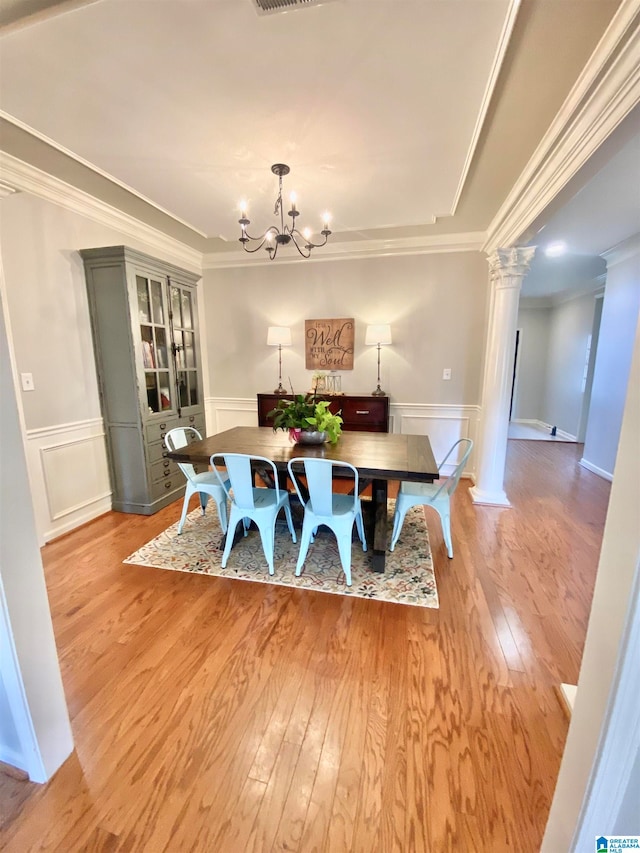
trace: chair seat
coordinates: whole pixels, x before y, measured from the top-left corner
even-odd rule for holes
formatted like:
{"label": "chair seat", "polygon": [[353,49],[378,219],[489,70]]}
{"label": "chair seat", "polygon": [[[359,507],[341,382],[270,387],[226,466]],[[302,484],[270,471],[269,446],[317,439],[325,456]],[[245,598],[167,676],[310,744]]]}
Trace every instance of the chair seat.
{"label": "chair seat", "polygon": [[403,481],[400,488],[399,493],[403,495],[422,498],[426,500],[431,500],[440,489],[440,485],[438,482],[434,483],[427,483]]}
{"label": "chair seat", "polygon": [[254,509],[269,509],[278,504],[283,504],[288,501],[288,492],[282,492],[278,495],[274,489],[266,488],[256,488],[253,489],[254,505]]}
{"label": "chair seat", "polygon": [[[332,494],[332,516],[341,516],[349,514],[353,512],[354,502],[353,496],[338,493]],[[313,506],[313,500],[310,499],[307,505],[310,511],[319,518],[323,517],[322,513],[316,513]]]}
{"label": "chair seat", "polygon": [[193,484],[204,485],[209,485],[217,487],[215,488],[220,488],[219,482],[216,476],[213,471],[206,471],[195,475],[193,479]]}

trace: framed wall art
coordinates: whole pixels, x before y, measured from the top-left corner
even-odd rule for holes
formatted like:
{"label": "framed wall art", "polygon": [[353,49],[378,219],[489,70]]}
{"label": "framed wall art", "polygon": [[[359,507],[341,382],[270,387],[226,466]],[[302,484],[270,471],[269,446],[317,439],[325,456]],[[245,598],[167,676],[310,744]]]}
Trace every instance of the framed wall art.
{"label": "framed wall art", "polygon": [[323,319],[305,320],[305,365],[308,370],[353,370],[354,342],[354,318],[343,318],[341,319]]}

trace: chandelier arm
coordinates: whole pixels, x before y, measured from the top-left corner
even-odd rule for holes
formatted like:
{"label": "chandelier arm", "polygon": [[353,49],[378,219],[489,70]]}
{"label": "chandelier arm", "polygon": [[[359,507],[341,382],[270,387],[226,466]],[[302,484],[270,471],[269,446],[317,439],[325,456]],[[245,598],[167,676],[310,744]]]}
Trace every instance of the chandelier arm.
{"label": "chandelier arm", "polygon": [[[289,231],[292,241],[297,250],[302,257],[306,259],[310,258],[310,249],[308,248],[309,244],[307,243],[304,248],[307,250],[307,253],[299,246],[295,235],[296,229],[294,229]],[[299,233],[298,231],[299,236],[304,236]]]}
{"label": "chandelier arm", "polygon": [[290,235],[294,240],[295,243],[295,238],[294,234],[301,238],[305,240],[305,245],[311,248],[320,248],[327,244],[328,236],[332,233],[326,229],[321,232],[324,236],[324,241],[321,243],[313,243],[310,239],[308,240],[297,228],[293,228],[295,229],[289,231]]}

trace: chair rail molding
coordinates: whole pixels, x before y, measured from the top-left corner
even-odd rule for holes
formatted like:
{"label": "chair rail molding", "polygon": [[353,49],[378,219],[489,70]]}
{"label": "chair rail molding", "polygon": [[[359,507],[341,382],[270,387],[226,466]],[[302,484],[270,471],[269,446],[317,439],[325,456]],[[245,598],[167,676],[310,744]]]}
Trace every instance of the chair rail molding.
{"label": "chair rail molding", "polygon": [[[389,432],[422,435],[429,435],[436,459],[443,457],[454,442],[459,438],[470,438],[476,440],[480,409],[479,405],[466,405],[414,403],[392,403],[390,405]],[[208,435],[238,426],[257,426],[257,402],[255,398],[207,397],[205,401],[207,431]],[[463,476],[475,479],[475,467],[472,453],[470,470],[465,471]]]}
{"label": "chair rail molding", "polygon": [[111,495],[103,420],[98,418],[26,430],[26,454],[32,488],[34,508],[39,541],[41,545],[110,510],[111,506]]}

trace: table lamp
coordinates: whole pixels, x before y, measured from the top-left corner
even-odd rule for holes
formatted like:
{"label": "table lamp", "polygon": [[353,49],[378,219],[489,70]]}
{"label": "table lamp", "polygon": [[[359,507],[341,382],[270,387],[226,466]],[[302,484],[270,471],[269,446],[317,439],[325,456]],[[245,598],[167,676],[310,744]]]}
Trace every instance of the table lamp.
{"label": "table lamp", "polygon": [[292,346],[291,333],[289,327],[268,327],[267,346],[278,346],[279,362],[279,383],[277,388],[275,389],[274,394],[282,395],[287,393],[286,389],[283,387],[281,379],[281,354],[282,346]]}
{"label": "table lamp", "polygon": [[381,389],[380,380],[380,348],[384,345],[390,345],[392,342],[390,324],[376,324],[367,326],[365,340],[365,345],[373,345],[377,346],[377,364],[378,368],[377,377],[377,387],[372,393],[373,396],[385,396],[386,392]]}

